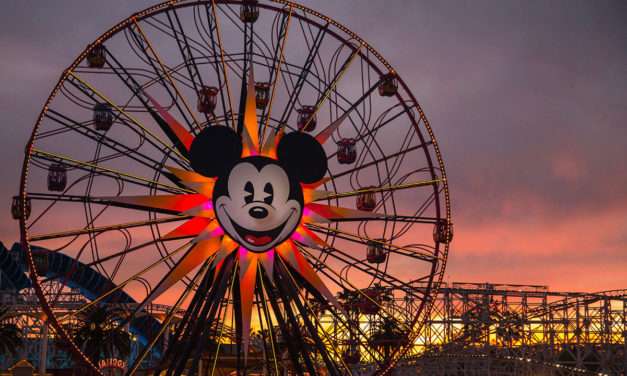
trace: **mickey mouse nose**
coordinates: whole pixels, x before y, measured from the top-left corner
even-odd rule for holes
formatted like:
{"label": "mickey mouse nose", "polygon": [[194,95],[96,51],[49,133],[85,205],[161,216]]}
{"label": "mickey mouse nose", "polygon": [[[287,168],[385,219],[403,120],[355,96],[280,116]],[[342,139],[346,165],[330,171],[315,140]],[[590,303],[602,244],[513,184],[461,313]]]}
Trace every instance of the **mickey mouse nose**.
{"label": "mickey mouse nose", "polygon": [[264,208],[259,206],[252,207],[249,211],[250,216],[257,219],[261,219],[267,217],[268,215],[268,210]]}

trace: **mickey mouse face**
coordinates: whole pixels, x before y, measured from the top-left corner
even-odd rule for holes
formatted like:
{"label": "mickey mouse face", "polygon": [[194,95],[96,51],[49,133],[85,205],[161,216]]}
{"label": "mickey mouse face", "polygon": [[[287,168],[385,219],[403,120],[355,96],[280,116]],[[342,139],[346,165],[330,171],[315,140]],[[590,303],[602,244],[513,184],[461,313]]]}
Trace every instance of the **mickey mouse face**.
{"label": "mickey mouse face", "polygon": [[225,231],[247,249],[258,252],[264,251],[286,239],[294,230],[298,224],[302,214],[303,205],[302,192],[298,184],[292,184],[284,168],[274,161],[265,157],[251,157],[243,159],[232,168],[228,176],[217,185],[214,194],[214,206],[218,220]]}
{"label": "mickey mouse face", "polygon": [[320,144],[312,137],[306,134],[297,132],[286,135],[281,140],[277,149],[277,160],[262,156],[256,156],[241,158],[242,146],[239,136],[228,127],[214,126],[205,129],[196,137],[190,148],[190,156],[192,168],[203,175],[217,178],[213,193],[213,203],[217,219],[224,231],[246,249],[257,252],[264,252],[287,239],[294,231],[300,222],[304,205],[302,189],[300,183],[312,183],[321,179],[326,171],[326,156]]}

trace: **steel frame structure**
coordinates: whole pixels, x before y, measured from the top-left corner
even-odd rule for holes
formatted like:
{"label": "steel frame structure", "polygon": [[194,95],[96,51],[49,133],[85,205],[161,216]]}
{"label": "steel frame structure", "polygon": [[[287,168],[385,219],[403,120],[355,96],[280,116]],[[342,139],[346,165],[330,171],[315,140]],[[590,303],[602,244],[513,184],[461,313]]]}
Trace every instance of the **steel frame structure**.
{"label": "steel frame structure", "polygon": [[[330,18],[298,4],[280,0],[266,2],[217,0],[213,1],[169,1],[138,12],[110,29],[88,46],[64,72],[44,106],[27,145],[18,200],[14,211],[19,214],[23,247],[27,249],[34,290],[58,335],[70,343],[70,349],[95,371],[99,371],[65,333],[44,290],[44,284],[70,278],[76,272],[70,267],[66,274],[44,279],[37,271],[37,256],[33,244],[72,257],[110,279],[112,287],[76,310],[82,312],[119,294],[129,285],[145,289],[145,294],[137,294],[138,308],[130,312],[129,321],[139,315],[155,289],[194,247],[189,238],[167,239],[168,230],[190,216],[172,210],[125,203],[121,198],[139,192],[153,195],[194,193],[170,169],[190,170],[182,131],[192,137],[208,125],[225,125],[242,132],[246,81],[253,71],[266,72],[272,90],[268,106],[257,112],[260,138],[286,131],[301,131],[294,125],[297,107],[311,104],[319,123],[338,124],[330,138],[337,142],[351,134],[360,150],[352,166],[329,168],[324,201],[337,205],[363,195],[376,195],[376,216],[354,216],[319,225],[306,224],[311,236],[320,236],[329,247],[298,244],[306,260],[334,291],[348,290],[369,299],[364,289],[381,284],[413,302],[412,309],[387,308],[375,301],[382,316],[404,327],[410,344],[426,319],[434,290],[442,279],[452,232],[450,201],[443,161],[429,122],[410,90],[388,62],[364,40]],[[317,336],[322,322],[312,321],[310,299],[332,311],[382,373],[388,373],[408,346],[397,346],[384,352],[373,348],[359,326],[351,326],[352,319],[333,307],[294,274],[292,268],[276,263],[273,276],[260,273],[254,300],[266,347],[273,351],[280,344],[270,328],[276,327],[286,342],[296,372],[316,374],[321,366],[336,375],[351,371],[343,361],[344,344]],[[238,260],[226,259],[233,272],[218,272],[208,259],[196,275],[185,275],[179,283],[183,291],[155,337],[150,339],[129,373],[134,373],[166,330],[181,305],[189,309],[174,337],[184,346],[171,347],[165,365],[170,373],[180,371],[191,359],[196,368],[203,355],[188,344],[194,341],[223,341],[221,331],[229,320],[241,343],[241,323],[235,318],[241,310],[235,299]],[[197,111],[190,105],[209,82],[217,85],[215,109]],[[46,192],[42,187],[46,172],[53,170],[69,174],[57,193]],[[384,247],[387,259],[374,263],[361,256],[369,246]],[[149,261],[132,257],[151,248],[157,260],[129,272],[133,261]],[[398,264],[414,265],[419,272],[410,284],[397,273]],[[265,28],[243,13],[252,6],[268,21]],[[237,369],[245,369],[247,353],[238,346]],[[303,338],[308,337],[314,342],[311,359]],[[243,37],[235,46],[225,32]],[[171,118],[180,119],[180,129],[173,128]],[[273,354],[274,369],[278,372],[278,354]],[[303,129],[308,129],[313,117],[309,117]],[[282,283],[271,289],[274,278]],[[58,226],[61,215],[68,223]],[[425,289],[411,288],[419,282]],[[338,154],[328,152],[330,161]],[[389,141],[400,136],[399,143]]]}
{"label": "steel frame structure", "polygon": [[[554,292],[543,286],[492,284],[455,283],[443,287],[438,295],[429,319],[417,339],[410,354],[401,359],[394,372],[398,375],[410,374],[439,375],[489,375],[501,376],[534,375],[624,375],[627,364],[627,342],[625,335],[627,324],[627,291],[621,290],[594,293]],[[3,294],[3,304],[9,305],[18,315],[14,320],[30,340],[21,352],[35,363],[41,353],[41,337],[44,326],[40,319],[38,302],[33,294],[25,290],[19,296],[15,292]],[[49,332],[48,368],[72,367],[71,359],[56,346],[54,333]],[[54,311],[65,313],[82,305],[85,300],[78,292],[65,293]],[[169,306],[153,305],[147,310],[156,317],[164,317],[172,310]],[[374,369],[365,359],[359,364],[353,365],[354,373],[369,374]],[[376,326],[377,318],[362,314],[358,323],[365,329]],[[337,336],[339,344],[346,339],[338,330],[329,330],[327,334]],[[10,362],[6,359],[1,368],[8,368]],[[180,311],[176,316],[182,318],[186,312]],[[205,356],[203,361],[210,362],[210,358]],[[156,362],[146,362],[147,367]],[[408,304],[405,309],[413,309]]]}

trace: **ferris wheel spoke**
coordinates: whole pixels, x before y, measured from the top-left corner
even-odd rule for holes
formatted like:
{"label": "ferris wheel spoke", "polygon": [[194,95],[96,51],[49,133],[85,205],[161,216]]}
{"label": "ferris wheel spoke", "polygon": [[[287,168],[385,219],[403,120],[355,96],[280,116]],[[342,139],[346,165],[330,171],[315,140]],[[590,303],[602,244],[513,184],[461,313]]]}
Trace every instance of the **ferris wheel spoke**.
{"label": "ferris wheel spoke", "polygon": [[[405,287],[409,284],[397,278],[384,272],[384,271],[374,267],[366,263],[362,260],[356,258],[347,253],[336,248],[332,249],[333,250],[326,249],[322,251],[337,260],[347,265],[349,265],[368,275],[373,278],[377,279],[397,288]],[[318,259],[312,255],[312,253],[303,248],[309,248],[307,247],[301,247],[304,253],[306,253],[308,258],[315,260]]]}
{"label": "ferris wheel spoke", "polygon": [[[404,322],[400,321],[396,316],[380,303],[375,300],[371,297],[366,294],[352,283],[347,278],[343,278],[340,274],[331,268],[325,268],[324,270],[329,272],[334,275],[347,285],[354,291],[373,304],[375,304],[381,311],[385,313],[387,317],[395,321],[400,325],[404,326],[405,330],[412,331]],[[310,257],[312,256],[307,252]]]}
{"label": "ferris wheel spoke", "polygon": [[[270,302],[272,306],[280,328],[282,336],[288,344],[287,348],[293,364],[299,374],[304,374],[301,363],[298,358],[301,354],[308,372],[313,375],[317,374],[309,353],[306,349],[304,336],[294,333],[299,326],[295,316],[290,305],[289,299],[283,296],[281,289],[273,289],[271,288],[267,290],[270,296]],[[273,284],[266,278],[266,285],[270,286]],[[281,308],[279,305],[279,300],[282,304]]]}
{"label": "ferris wheel spoke", "polygon": [[[160,162],[143,153],[139,152],[137,147],[130,147],[116,140],[109,137],[105,134],[101,134],[70,118],[58,112],[53,109],[49,109],[44,116],[68,129],[86,137],[111,149],[153,170],[166,177],[173,182],[177,181],[175,180],[170,172],[159,168]],[[181,163],[174,159],[176,163]]]}
{"label": "ferris wheel spoke", "polygon": [[[233,107],[231,95],[231,91],[228,77],[229,75],[226,62],[225,61],[225,55],[221,33],[220,27],[220,23],[219,19],[217,15],[216,6],[215,0],[211,0],[211,17],[209,14],[209,10],[207,7],[207,15],[209,22],[212,18],[215,23],[215,28],[218,48],[220,52],[220,60],[222,64],[223,78],[224,76],[225,86],[227,90],[227,98],[229,107],[229,111],[231,119],[233,129],[236,129],[235,119],[233,111]],[[217,70],[218,78],[220,77],[219,70]],[[213,32],[211,35],[213,44]],[[215,45],[213,48],[215,52]],[[226,118],[226,111],[225,116]],[[210,27],[211,30],[211,24]]]}
{"label": "ferris wheel spoke", "polygon": [[[235,271],[236,267],[234,258],[230,258],[226,260],[228,264],[219,271],[216,279],[217,283],[208,285],[208,291],[202,294],[201,299],[198,300],[199,308],[198,315],[190,318],[183,334],[182,338],[186,338],[180,348],[171,353],[173,366],[170,366],[166,375],[180,375],[187,364],[188,360],[192,358],[192,363],[196,363],[199,356],[199,352],[203,347],[194,345],[198,343],[207,343],[212,332],[212,327],[216,327],[222,324],[222,328],[225,324],[225,318],[221,323],[218,313],[224,298],[228,297],[228,293],[233,291],[233,285],[237,275]],[[209,276],[205,278],[213,278],[213,276]],[[225,309],[225,317],[228,312]]]}
{"label": "ferris wheel spoke", "polygon": [[309,335],[313,340],[318,351],[331,375],[339,375],[339,371],[336,364],[331,360],[327,348],[318,334],[318,327],[313,324],[309,317],[310,314],[303,303],[300,296],[295,279],[291,278],[289,280],[285,277],[291,277],[290,273],[285,264],[281,262],[278,275],[283,277],[285,279],[285,283],[280,281],[276,284],[278,288],[288,305],[293,302],[299,315],[306,327]]}
{"label": "ferris wheel spoke", "polygon": [[351,65],[352,63],[359,54],[363,45],[361,43],[358,48],[353,48],[351,55],[346,59],[339,70],[323,92],[324,93],[320,96],[315,105],[315,109],[313,115],[308,117],[308,119],[303,128],[307,128],[309,124],[313,119],[329,96],[336,88],[339,82]]}
{"label": "ferris wheel spoke", "polygon": [[[259,264],[258,266],[259,283],[256,288],[257,311],[258,313],[260,328],[260,333],[262,337],[264,355],[269,353],[267,347],[267,343],[269,341],[273,363],[276,374],[280,374],[279,369],[277,351],[278,344],[273,329],[274,325],[267,306],[266,302],[268,298],[265,289],[262,274],[263,272]],[[269,357],[265,355],[266,361],[266,366],[269,371],[270,367],[270,362]],[[264,322],[266,326],[264,329]]]}
{"label": "ferris wheel spoke", "polygon": [[[188,288],[181,294],[162,322],[159,330],[139,355],[138,355],[133,364],[129,369],[128,374],[130,376],[134,375],[137,371],[146,357],[154,347],[158,341],[168,329],[170,324],[184,302],[192,291],[192,289]],[[192,280],[192,284],[196,285],[200,279],[204,276],[207,271],[209,263],[207,263],[198,271]]]}
{"label": "ferris wheel spoke", "polygon": [[90,173],[97,172],[102,175],[115,179],[119,179],[134,184],[150,188],[154,188],[167,192],[188,193],[193,191],[181,187],[173,186],[160,182],[126,173],[107,167],[101,166],[92,162],[87,162],[74,159],[64,155],[48,152],[33,148],[31,154],[32,157],[46,161],[59,163],[74,168],[86,171]]}
{"label": "ferris wheel spoke", "polygon": [[189,217],[181,216],[166,218],[152,220],[129,222],[118,224],[95,227],[87,227],[79,229],[59,232],[34,235],[29,236],[29,241],[40,241],[78,236],[86,234],[94,235],[110,231],[124,230],[133,228],[173,222],[189,219]]}
{"label": "ferris wheel spoke", "polygon": [[332,193],[316,198],[315,201],[327,200],[331,200],[341,198],[351,197],[358,196],[363,194],[374,193],[389,192],[399,190],[409,189],[414,188],[436,185],[444,181],[441,179],[432,179],[428,180],[425,180],[408,183],[404,183],[395,185],[388,185],[381,187],[374,187],[361,189],[353,191],[338,193]]}
{"label": "ferris wheel spoke", "polygon": [[207,240],[196,242],[163,277],[155,286],[152,290],[138,306],[133,314],[134,315],[143,310],[148,305],[178,282],[192,271],[205,262],[210,261],[221,246],[221,240],[218,237]]}
{"label": "ferris wheel spoke", "polygon": [[[96,204],[121,208],[142,210],[164,214],[179,215],[180,211],[170,208],[161,208],[154,205],[152,206],[147,204],[141,205],[138,203],[132,203],[127,199],[126,201],[117,197],[111,197],[105,198],[101,197],[81,196],[75,195],[53,194],[47,193],[29,192],[27,195],[29,199],[38,200],[60,202],[69,202],[85,204],[85,203]],[[177,218],[186,219],[186,216],[180,216]]]}
{"label": "ferris wheel spoke", "polygon": [[331,174],[332,179],[337,179],[344,176],[377,164],[385,162],[390,159],[399,157],[412,151],[419,149],[424,148],[432,144],[432,141],[429,141],[422,143],[398,152],[390,154],[378,159],[367,162],[355,167],[344,171],[337,174]]}
{"label": "ferris wheel spoke", "polygon": [[[304,318],[309,316],[313,317],[317,327],[322,334],[324,335],[326,340],[330,342],[329,338],[322,323],[306,299],[302,292],[293,291],[293,294],[300,296],[302,299],[302,303],[301,316]],[[342,325],[344,325],[347,330],[358,330],[362,336],[366,337],[365,333],[358,326],[355,328],[351,327],[347,321],[343,319],[341,314],[338,314],[333,310],[334,315]],[[283,265],[283,269],[290,278],[293,286],[297,286],[297,282],[287,266],[282,259],[279,259]],[[336,347],[330,346],[340,360],[342,364],[350,373],[350,369],[342,359],[341,354],[338,353]],[[372,356],[372,354],[368,349],[368,350]]]}
{"label": "ferris wheel spoke", "polygon": [[[199,93],[201,89],[205,86],[201,75],[197,65],[196,65],[193,51],[189,43],[189,37],[185,32],[177,11],[175,8],[166,12],[166,13],[170,26],[173,32],[173,37],[176,41],[183,60],[188,72],[189,78],[193,85],[196,93]],[[209,115],[205,112],[205,118],[208,124],[210,122]],[[176,25],[172,20],[171,12],[173,14]],[[179,33],[181,37],[179,40]]]}
{"label": "ferris wheel spoke", "polygon": [[324,27],[319,28],[318,32],[310,48],[302,70],[301,70],[296,84],[293,89],[289,94],[287,102],[280,120],[279,124],[286,124],[295,106],[306,81],[307,77],[310,72],[311,67],[317,56],[325,36],[327,33],[327,29],[329,25],[328,21]]}
{"label": "ferris wheel spoke", "polygon": [[[177,97],[181,102],[194,122],[190,122],[184,114],[184,111],[180,111],[183,116],[186,120],[190,128],[190,130],[195,128],[194,123],[198,127],[200,123],[191,109],[185,98],[181,93],[170,73],[170,69],[166,66],[159,55],[154,48],[153,45],[145,33],[138,21],[134,19],[134,26],[140,34],[146,45],[153,56],[160,66],[162,74],[166,77],[176,94],[177,95],[172,97],[178,105]],[[162,75],[155,69],[158,76]]]}
{"label": "ferris wheel spoke", "polygon": [[261,145],[265,140],[265,135],[271,116],[277,85],[282,72],[281,70],[281,66],[284,60],[284,48],[288,38],[293,8],[290,4],[288,14],[283,13],[281,25],[281,30],[279,37],[280,42],[277,41],[273,58],[273,66],[270,72],[270,81],[272,81],[272,86],[270,90],[270,98],[267,111],[264,109],[264,113],[261,118],[264,125],[261,135]]}
{"label": "ferris wheel spoke", "polygon": [[[376,90],[378,86],[380,81],[379,81],[374,85],[373,85],[356,101],[341,115],[336,118],[333,122],[319,133],[315,138],[322,144],[324,144],[349,116],[354,110]],[[336,153],[334,153],[326,158],[330,159],[336,155]]]}
{"label": "ferris wheel spoke", "polygon": [[119,62],[108,50],[106,50],[108,55],[112,61],[116,63],[116,67],[109,61],[109,65],[114,72],[140,102],[181,155],[188,159],[188,153],[193,137],[172,115],[151,96],[146,91],[139,83]]}
{"label": "ferris wheel spoke", "polygon": [[305,226],[315,232],[327,235],[331,235],[346,240],[364,245],[373,244],[377,244],[382,246],[389,251],[404,256],[409,257],[430,263],[438,262],[439,258],[431,253],[419,253],[413,250],[398,246],[378,240],[369,238],[344,231],[320,226],[313,224],[309,224]]}
{"label": "ferris wheel spoke", "polygon": [[76,310],[68,313],[69,316],[76,316],[93,306],[101,302],[118,291],[122,290],[127,285],[131,282],[135,281],[142,277],[142,276],[156,267],[180,253],[193,243],[189,241],[184,244],[165,256],[161,258],[119,284],[105,292],[88,303],[85,304]]}
{"label": "ferris wheel spoke", "polygon": [[[335,311],[331,311],[335,319],[346,328],[349,332],[356,331],[364,338],[368,338],[366,334],[359,325],[355,326],[348,322],[345,316]],[[327,340],[330,340],[322,323],[306,300],[302,293],[298,293],[302,296],[304,306],[307,308],[307,312],[301,316],[312,316],[316,322],[316,324]],[[297,284],[295,278],[283,261],[284,260],[279,259],[283,265],[283,266],[295,287]],[[373,350],[378,352],[379,357],[384,355],[369,346],[365,346],[366,350],[371,357],[376,361],[377,357],[373,354]],[[341,354],[338,354],[336,347],[331,345],[332,348],[340,360],[342,364],[350,373],[350,369],[343,360]],[[302,250],[310,256],[307,251]]]}
{"label": "ferris wheel spoke", "polygon": [[149,135],[160,144],[165,148],[172,152],[181,158],[182,160],[187,161],[187,159],[177,150],[157,136],[143,125],[132,115],[125,111],[103,94],[98,91],[92,86],[80,77],[74,72],[70,71],[69,75],[88,88],[102,100],[106,102],[127,119],[129,120],[142,130],[144,132]]}
{"label": "ferris wheel spoke", "polygon": [[[388,124],[390,124],[399,117],[407,112],[403,110],[397,113],[376,126],[367,130],[367,131],[362,133],[361,130],[357,130],[357,136],[353,138],[356,142],[365,142],[364,140],[368,137],[374,137],[375,134],[385,126]],[[381,81],[380,79],[376,84],[371,87],[358,101],[362,102],[377,89]],[[358,106],[351,106],[339,119],[347,115]],[[331,159],[337,156],[337,151],[328,155],[328,159]],[[392,109],[387,110],[383,112],[386,113]]]}
{"label": "ferris wheel spoke", "polygon": [[102,257],[97,257],[91,262],[84,264],[88,267],[96,266],[101,265],[110,260],[117,258],[123,258],[138,250],[142,249],[149,246],[153,245],[162,239],[153,240],[147,241],[137,245],[109,255]]}

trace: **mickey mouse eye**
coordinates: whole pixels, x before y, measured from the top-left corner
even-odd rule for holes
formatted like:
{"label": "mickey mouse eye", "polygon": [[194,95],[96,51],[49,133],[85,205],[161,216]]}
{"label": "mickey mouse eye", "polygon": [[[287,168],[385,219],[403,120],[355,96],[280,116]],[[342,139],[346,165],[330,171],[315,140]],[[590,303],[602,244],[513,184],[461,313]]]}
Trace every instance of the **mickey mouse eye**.
{"label": "mickey mouse eye", "polygon": [[249,181],[245,183],[244,190],[246,193],[245,197],[244,195],[244,200],[246,204],[250,204],[254,199],[254,188],[253,184]]}
{"label": "mickey mouse eye", "polygon": [[273,191],[273,187],[270,183],[266,183],[264,187],[264,193],[265,193],[269,196],[264,197],[264,202],[269,205],[271,205],[273,201],[274,192]]}

